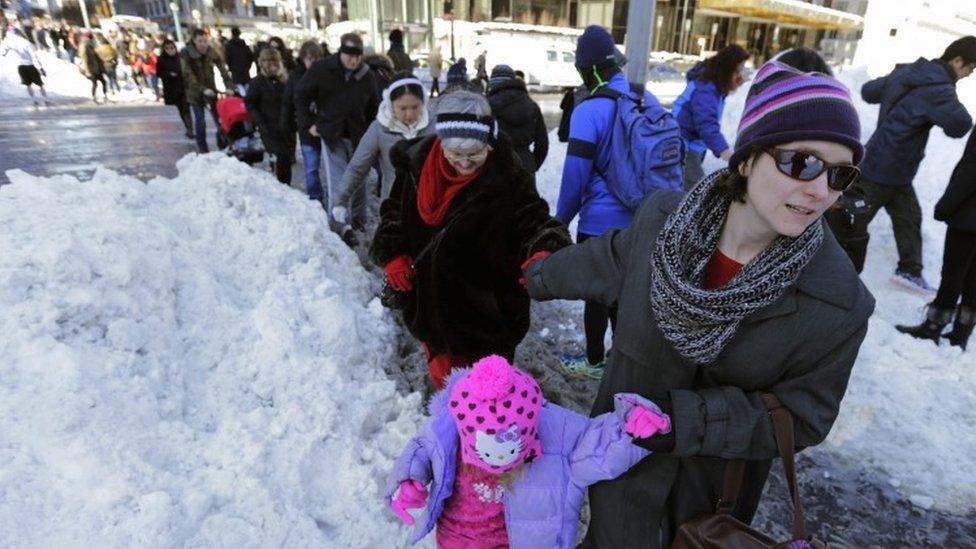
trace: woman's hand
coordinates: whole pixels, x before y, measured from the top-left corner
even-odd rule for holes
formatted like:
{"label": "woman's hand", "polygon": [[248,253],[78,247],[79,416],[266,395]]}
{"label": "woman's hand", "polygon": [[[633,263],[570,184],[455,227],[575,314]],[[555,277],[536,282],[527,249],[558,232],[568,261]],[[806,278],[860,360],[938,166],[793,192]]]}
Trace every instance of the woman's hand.
{"label": "woman's hand", "polygon": [[415,275],[412,258],[407,255],[400,255],[385,265],[386,278],[391,287],[398,291],[403,292],[411,291],[413,288],[412,280]]}
{"label": "woman's hand", "polygon": [[[533,263],[537,261],[541,260],[547,257],[553,253],[547,250],[541,250],[534,253],[525,260],[522,264],[520,268],[523,272]],[[522,287],[526,287],[526,282],[524,277],[519,277],[519,283]]]}
{"label": "woman's hand", "polygon": [[406,525],[412,526],[416,520],[406,511],[409,509],[416,509],[424,507],[426,504],[428,492],[425,486],[417,480],[408,479],[401,482],[397,491],[391,500],[389,505],[391,509]]}

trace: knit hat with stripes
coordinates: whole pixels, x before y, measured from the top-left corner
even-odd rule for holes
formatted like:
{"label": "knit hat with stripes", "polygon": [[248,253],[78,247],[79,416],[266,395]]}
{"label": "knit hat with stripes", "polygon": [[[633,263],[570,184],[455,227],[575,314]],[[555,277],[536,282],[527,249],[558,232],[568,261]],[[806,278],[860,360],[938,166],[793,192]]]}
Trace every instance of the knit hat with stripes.
{"label": "knit hat with stripes", "polygon": [[858,116],[847,88],[833,77],[819,73],[803,73],[778,61],[769,61],[759,69],[749,90],[729,166],[733,169],[755,149],[801,140],[815,140],[833,142],[846,146],[852,150],[854,164],[860,163],[865,149],[860,141],[860,126]]}

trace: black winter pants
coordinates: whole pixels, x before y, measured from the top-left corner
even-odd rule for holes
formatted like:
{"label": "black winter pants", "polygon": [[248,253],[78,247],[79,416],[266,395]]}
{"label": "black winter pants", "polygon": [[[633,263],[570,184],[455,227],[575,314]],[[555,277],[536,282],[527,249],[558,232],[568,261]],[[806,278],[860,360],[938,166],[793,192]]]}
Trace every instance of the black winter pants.
{"label": "black winter pants", "polygon": [[950,227],[947,231],[944,248],[941,280],[938,292],[933,304],[936,308],[945,309],[954,309],[961,295],[961,304],[970,307],[976,307],[976,233],[961,231]]}
{"label": "black winter pants", "polygon": [[885,209],[892,220],[893,230],[899,257],[897,270],[918,276],[922,271],[922,241],[921,232],[922,214],[916,194],[912,185],[885,185],[861,179],[856,185],[864,194],[870,207],[866,214],[859,216],[857,232],[867,233],[867,227],[881,208]]}
{"label": "black winter pants", "polygon": [[[590,364],[595,365],[604,361],[605,353],[604,339],[609,320],[611,328],[615,330],[617,314],[617,307],[609,307],[596,302],[586,301],[584,308],[584,328],[586,340],[586,355]],[[577,243],[582,243],[593,236],[577,233]]]}
{"label": "black winter pants", "polygon": [[294,156],[292,155],[279,154],[275,156],[275,175],[279,182],[290,186],[292,175],[292,165],[294,162]]}

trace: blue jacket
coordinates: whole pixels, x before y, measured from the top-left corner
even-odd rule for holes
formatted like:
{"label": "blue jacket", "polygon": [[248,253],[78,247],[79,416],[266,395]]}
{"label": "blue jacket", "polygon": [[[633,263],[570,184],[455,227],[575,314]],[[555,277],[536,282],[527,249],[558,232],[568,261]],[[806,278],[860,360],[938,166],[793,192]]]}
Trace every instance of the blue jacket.
{"label": "blue jacket", "polygon": [[[556,217],[567,226],[578,213],[580,217],[578,229],[580,233],[591,236],[599,236],[611,229],[623,229],[629,226],[634,213],[614,196],[603,179],[594,169],[594,159],[607,159],[610,150],[600,150],[601,146],[612,148],[613,144],[601,145],[605,136],[610,132],[616,103],[610,97],[580,101],[572,112],[566,161],[564,165],[556,213]],[[630,87],[623,73],[617,73],[608,81],[608,87],[622,93],[630,93]],[[651,96],[645,92],[646,98]]]}
{"label": "blue jacket", "polygon": [[672,108],[672,113],[677,119],[687,150],[703,155],[709,149],[717,157],[730,146],[721,132],[721,123],[727,94],[721,92],[713,82],[699,79],[705,68],[704,63],[698,63],[685,75],[688,83],[682,94],[676,99]]}
{"label": "blue jacket", "polygon": [[900,66],[886,76],[872,80],[862,86],[861,95],[866,102],[880,105],[877,128],[867,142],[864,160],[860,166],[863,179],[883,185],[907,185],[911,183],[923,158],[929,131],[934,126],[940,126],[949,137],[958,138],[964,136],[972,126],[972,118],[957,98],[955,86],[957,76],[943,61],[920,58],[913,63]]}
{"label": "blue jacket", "polygon": [[[615,395],[615,410],[590,419],[546,401],[540,410],[538,431],[543,455],[524,466],[524,472],[505,492],[503,500],[509,544],[512,549],[570,549],[575,546],[579,517],[586,488],[594,483],[615,478],[649,455],[648,451],[634,444],[633,439],[623,431],[626,417],[636,402],[652,410],[660,410],[651,401],[634,394]],[[389,475],[385,494],[388,502],[401,482],[410,478],[430,486],[426,510],[415,524],[411,540],[415,544],[434,529],[454,486],[459,439],[455,422],[448,410],[448,396],[453,385],[471,370],[456,370],[448,379],[445,387],[429,403],[430,421],[407,445]]]}

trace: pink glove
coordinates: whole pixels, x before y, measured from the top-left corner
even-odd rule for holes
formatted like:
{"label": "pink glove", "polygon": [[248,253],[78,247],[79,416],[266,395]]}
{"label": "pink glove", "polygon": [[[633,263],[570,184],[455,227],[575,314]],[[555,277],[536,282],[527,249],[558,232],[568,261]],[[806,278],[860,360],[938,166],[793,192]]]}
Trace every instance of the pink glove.
{"label": "pink glove", "polygon": [[424,507],[429,493],[423,484],[415,480],[409,479],[401,482],[397,491],[389,505],[391,509],[406,525],[412,526],[416,520],[406,511],[409,509],[416,509]]}
{"label": "pink glove", "polygon": [[629,412],[624,430],[628,434],[635,438],[649,438],[659,433],[668,433],[671,429],[670,419],[666,414],[662,414],[647,408],[639,404],[635,404],[634,408]]}

